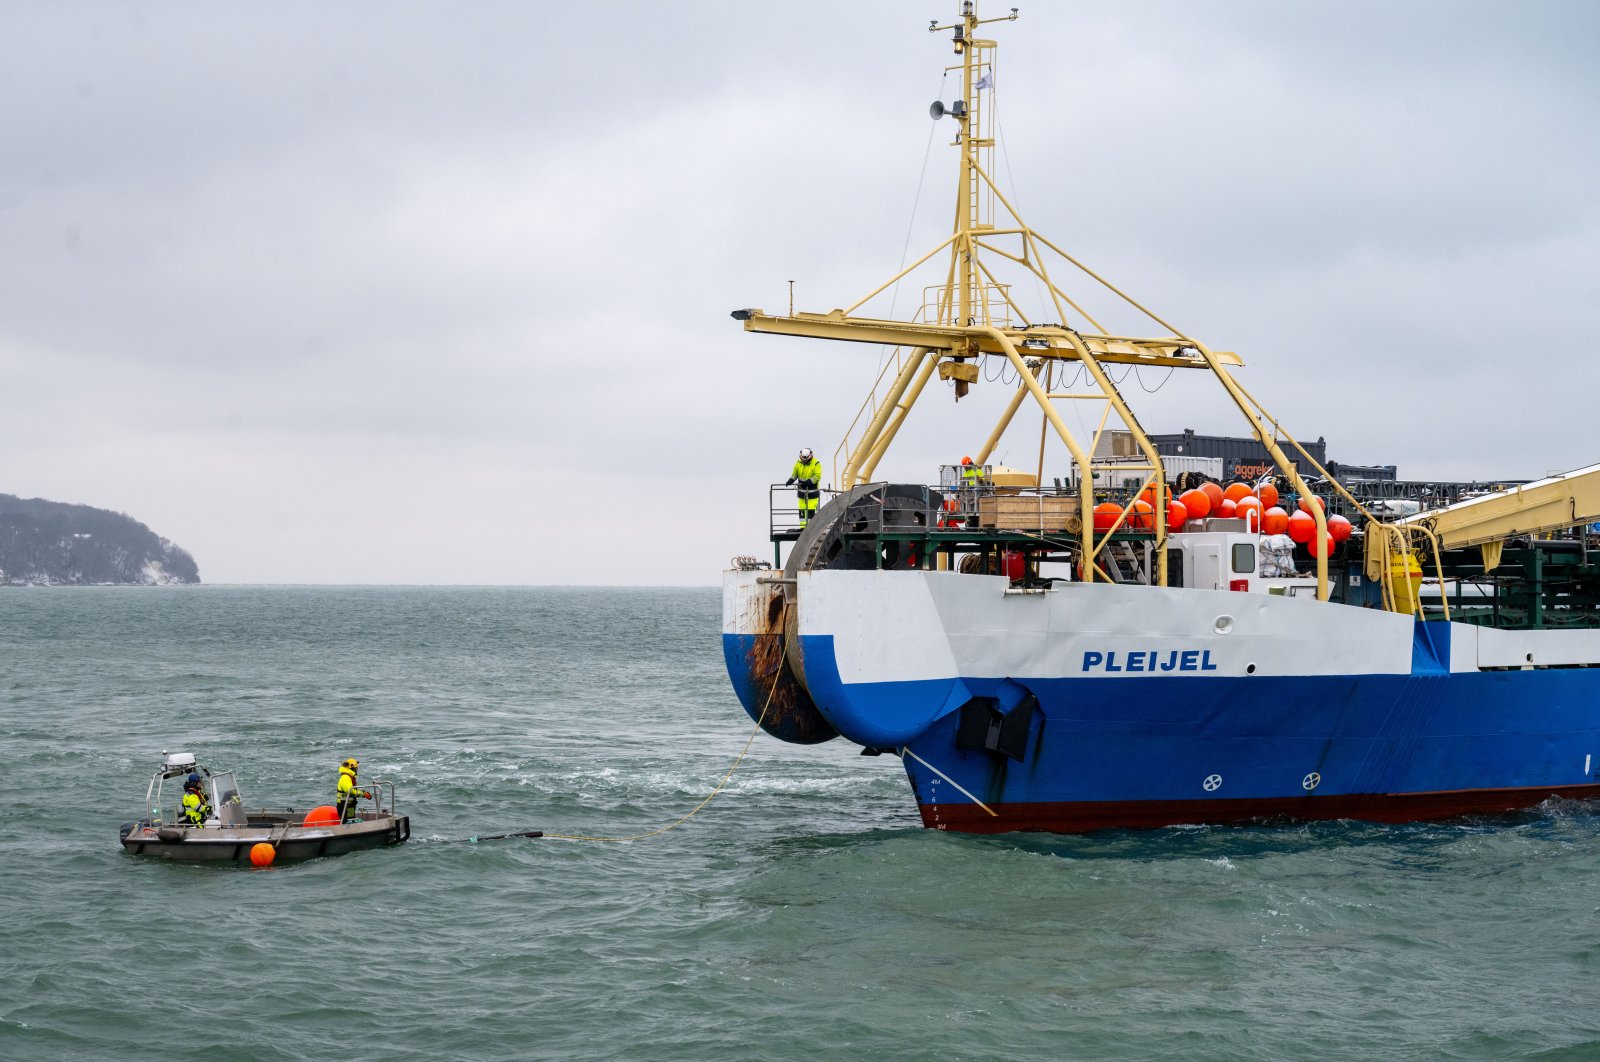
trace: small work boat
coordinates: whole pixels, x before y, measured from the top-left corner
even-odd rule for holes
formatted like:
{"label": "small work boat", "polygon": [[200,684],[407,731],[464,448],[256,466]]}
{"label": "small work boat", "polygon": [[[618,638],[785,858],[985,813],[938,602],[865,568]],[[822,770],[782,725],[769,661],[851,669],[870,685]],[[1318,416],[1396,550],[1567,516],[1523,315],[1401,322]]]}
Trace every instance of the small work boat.
{"label": "small work boat", "polygon": [[[198,763],[192,753],[163,753],[163,760],[149,782],[146,798],[147,817],[122,825],[120,843],[132,854],[190,862],[252,862],[303,859],[401,843],[410,837],[409,817],[396,814],[394,783],[381,779],[360,783],[372,796],[360,802],[347,821],[341,823],[335,806],[324,805],[303,810],[292,808],[246,808],[234,772],[216,772]],[[190,774],[198,774],[213,812],[199,827],[187,822],[181,803],[184,783]],[[271,853],[251,852],[262,844],[271,846]]]}

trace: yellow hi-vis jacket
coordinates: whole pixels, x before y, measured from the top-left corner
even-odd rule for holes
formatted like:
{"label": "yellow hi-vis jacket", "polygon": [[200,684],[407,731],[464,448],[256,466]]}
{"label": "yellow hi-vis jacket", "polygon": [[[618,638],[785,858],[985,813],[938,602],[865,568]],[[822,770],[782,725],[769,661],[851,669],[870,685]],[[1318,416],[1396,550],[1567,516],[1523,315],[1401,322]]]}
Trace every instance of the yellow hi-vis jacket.
{"label": "yellow hi-vis jacket", "polygon": [[348,768],[341,767],[336,789],[337,802],[341,810],[348,805],[352,806],[358,797],[370,797],[370,793],[365,790],[355,788],[356,774]]}
{"label": "yellow hi-vis jacket", "polygon": [[202,797],[194,791],[185,789],[182,798],[182,806],[185,817],[190,824],[198,826],[203,825],[204,819],[211,810]]}
{"label": "yellow hi-vis jacket", "polygon": [[796,481],[800,497],[816,497],[819,493],[820,482],[823,474],[823,467],[820,461],[813,457],[809,463],[798,461],[794,464],[791,476]]}

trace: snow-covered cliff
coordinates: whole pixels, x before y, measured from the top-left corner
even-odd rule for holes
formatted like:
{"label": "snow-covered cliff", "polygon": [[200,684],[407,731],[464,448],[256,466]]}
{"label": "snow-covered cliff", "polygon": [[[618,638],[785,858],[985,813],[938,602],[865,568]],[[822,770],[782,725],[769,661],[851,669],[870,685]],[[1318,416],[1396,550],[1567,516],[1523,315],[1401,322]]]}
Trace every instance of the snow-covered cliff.
{"label": "snow-covered cliff", "polygon": [[162,585],[200,583],[196,562],[187,551],[152,532],[148,527],[126,515],[92,507],[0,494],[0,583],[45,585],[68,584],[123,584]]}

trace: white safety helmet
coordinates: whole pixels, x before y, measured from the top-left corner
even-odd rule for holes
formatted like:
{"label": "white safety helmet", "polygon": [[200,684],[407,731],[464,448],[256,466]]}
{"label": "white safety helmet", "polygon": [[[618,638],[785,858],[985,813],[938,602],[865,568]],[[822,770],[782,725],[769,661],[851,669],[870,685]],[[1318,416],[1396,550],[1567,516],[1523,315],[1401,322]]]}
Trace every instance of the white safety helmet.
{"label": "white safety helmet", "polygon": [[802,448],[799,452],[799,458],[803,461],[810,461],[813,457],[813,451],[809,448]]}

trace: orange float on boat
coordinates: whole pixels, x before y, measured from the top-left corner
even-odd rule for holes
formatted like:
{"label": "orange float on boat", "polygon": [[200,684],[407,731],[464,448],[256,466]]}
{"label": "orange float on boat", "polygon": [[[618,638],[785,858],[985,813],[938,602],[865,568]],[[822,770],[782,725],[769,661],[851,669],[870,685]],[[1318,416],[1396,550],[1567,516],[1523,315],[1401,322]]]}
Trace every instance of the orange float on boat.
{"label": "orange float on boat", "polygon": [[1189,519],[1204,519],[1211,513],[1212,505],[1209,495],[1204,491],[1197,489],[1192,489],[1183,493],[1177,500],[1184,505]]}
{"label": "orange float on boat", "polygon": [[1289,514],[1282,508],[1274,505],[1266,509],[1262,514],[1262,525],[1261,529],[1263,534],[1272,535],[1284,534],[1287,530],[1290,519]]}
{"label": "orange float on boat", "polygon": [[1104,502],[1095,506],[1093,521],[1094,531],[1102,533],[1109,531],[1114,527],[1122,511],[1122,507],[1116,503]]}
{"label": "orange float on boat", "polygon": [[334,805],[322,805],[309,810],[302,822],[302,826],[319,826],[338,825],[340,820],[339,813]]}
{"label": "orange float on boat", "polygon": [[1167,528],[1169,532],[1176,532],[1181,530],[1188,518],[1187,508],[1182,501],[1176,499],[1169,502],[1167,509]]}
{"label": "orange float on boat", "polygon": [[1306,511],[1297,511],[1288,518],[1286,532],[1294,542],[1304,544],[1309,542],[1316,532],[1316,524],[1314,518]]}
{"label": "orange float on boat", "polygon": [[1236,482],[1227,486],[1223,492],[1224,499],[1238,501],[1246,497],[1252,496],[1253,492],[1250,486],[1241,482]]}

